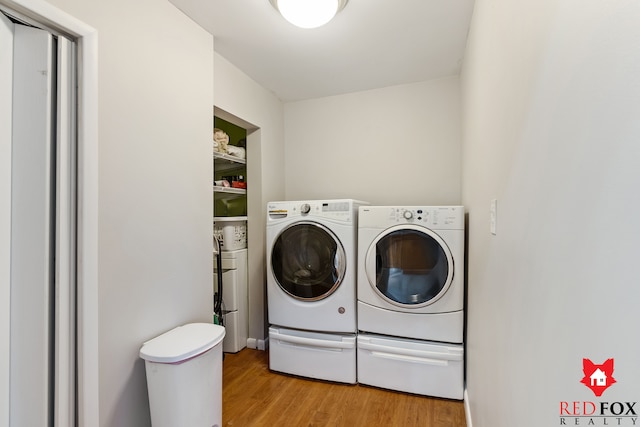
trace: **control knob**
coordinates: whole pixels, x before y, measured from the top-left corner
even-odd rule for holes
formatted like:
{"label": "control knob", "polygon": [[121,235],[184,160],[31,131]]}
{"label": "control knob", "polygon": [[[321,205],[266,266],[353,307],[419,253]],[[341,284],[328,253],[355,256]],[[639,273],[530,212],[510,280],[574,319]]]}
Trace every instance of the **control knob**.
{"label": "control knob", "polygon": [[307,214],[309,213],[311,209],[310,205],[305,203],[301,206],[300,210],[302,214]]}
{"label": "control knob", "polygon": [[411,211],[407,210],[406,209],[403,213],[404,218],[408,220],[412,218],[413,217],[413,213]]}

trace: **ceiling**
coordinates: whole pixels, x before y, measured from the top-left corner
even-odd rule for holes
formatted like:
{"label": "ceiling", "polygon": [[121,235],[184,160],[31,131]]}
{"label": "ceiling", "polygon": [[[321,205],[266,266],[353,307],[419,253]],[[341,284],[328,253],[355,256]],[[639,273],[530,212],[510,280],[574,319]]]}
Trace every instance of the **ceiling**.
{"label": "ceiling", "polygon": [[300,29],[286,22],[267,0],[169,0],[214,36],[214,50],[284,102],[316,98],[396,85],[424,81],[458,74],[464,53],[469,25],[473,9],[473,0],[350,0],[344,9],[326,26],[314,29]]}

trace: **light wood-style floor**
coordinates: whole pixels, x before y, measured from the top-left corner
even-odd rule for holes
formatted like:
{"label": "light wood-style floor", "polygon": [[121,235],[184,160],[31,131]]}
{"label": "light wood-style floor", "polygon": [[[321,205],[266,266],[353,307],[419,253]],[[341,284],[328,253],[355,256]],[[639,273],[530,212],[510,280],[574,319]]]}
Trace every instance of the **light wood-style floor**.
{"label": "light wood-style floor", "polygon": [[272,372],[268,369],[268,352],[249,349],[244,349],[237,354],[225,354],[223,365],[223,426],[249,427],[254,426],[302,427],[321,426],[374,427],[378,426],[393,427],[466,427],[463,403],[459,401],[425,397],[380,389],[362,385],[347,385],[303,378]]}

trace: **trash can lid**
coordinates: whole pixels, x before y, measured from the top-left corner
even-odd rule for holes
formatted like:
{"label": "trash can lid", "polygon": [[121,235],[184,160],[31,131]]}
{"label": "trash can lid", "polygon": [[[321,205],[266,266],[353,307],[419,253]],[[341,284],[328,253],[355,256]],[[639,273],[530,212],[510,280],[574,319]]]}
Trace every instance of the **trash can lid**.
{"label": "trash can lid", "polygon": [[139,356],[148,361],[162,363],[174,363],[181,362],[205,352],[212,348],[221,342],[225,335],[225,328],[219,325],[204,323],[193,323],[177,327],[163,334],[144,343],[140,349]]}

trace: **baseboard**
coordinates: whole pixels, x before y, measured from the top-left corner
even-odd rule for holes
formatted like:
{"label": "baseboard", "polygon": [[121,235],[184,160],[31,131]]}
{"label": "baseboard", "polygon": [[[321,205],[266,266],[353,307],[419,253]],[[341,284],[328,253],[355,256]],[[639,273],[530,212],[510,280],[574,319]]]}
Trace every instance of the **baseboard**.
{"label": "baseboard", "polygon": [[268,337],[264,340],[257,339],[255,338],[248,338],[247,341],[247,348],[261,350],[261,351],[265,351],[268,347]]}
{"label": "baseboard", "polygon": [[472,421],[468,392],[466,388],[464,390],[463,397],[465,414],[466,422],[466,427],[472,427]]}

